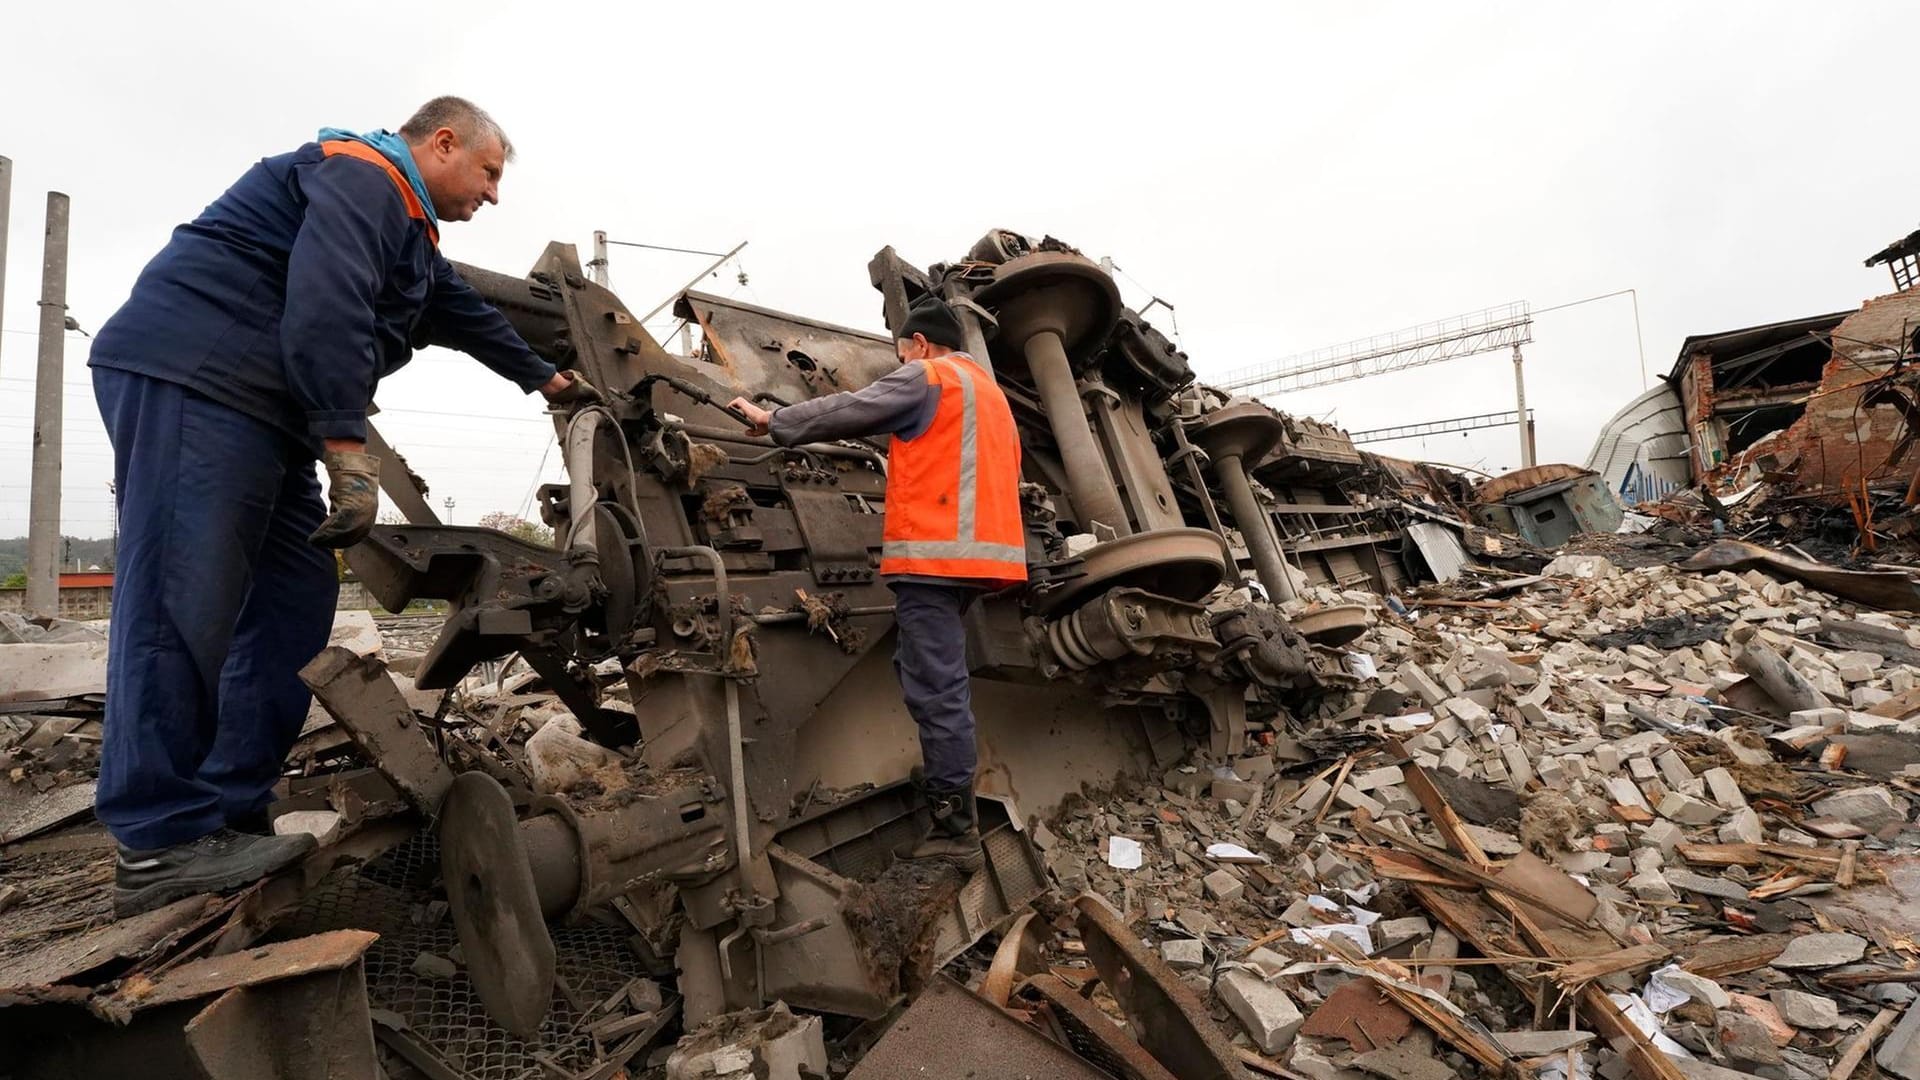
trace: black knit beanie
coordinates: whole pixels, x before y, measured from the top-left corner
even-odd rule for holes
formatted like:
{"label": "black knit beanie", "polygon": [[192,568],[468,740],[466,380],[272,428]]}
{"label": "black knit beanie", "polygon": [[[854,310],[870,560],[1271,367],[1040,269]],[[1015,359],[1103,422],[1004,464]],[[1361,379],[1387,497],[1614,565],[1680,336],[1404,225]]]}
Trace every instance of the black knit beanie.
{"label": "black knit beanie", "polygon": [[938,297],[930,294],[917,299],[912,305],[904,322],[895,335],[897,340],[906,340],[919,333],[932,343],[954,350],[963,350],[964,336],[958,318],[949,306]]}

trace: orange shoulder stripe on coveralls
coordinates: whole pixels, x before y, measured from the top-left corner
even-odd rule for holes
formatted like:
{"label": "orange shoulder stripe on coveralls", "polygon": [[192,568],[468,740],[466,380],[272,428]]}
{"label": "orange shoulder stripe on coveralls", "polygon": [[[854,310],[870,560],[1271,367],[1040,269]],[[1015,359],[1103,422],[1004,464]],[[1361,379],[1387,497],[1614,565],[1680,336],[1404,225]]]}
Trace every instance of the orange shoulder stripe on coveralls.
{"label": "orange shoulder stripe on coveralls", "polygon": [[410,218],[426,221],[426,231],[436,249],[438,244],[438,229],[428,217],[419,197],[407,179],[394,164],[376,149],[366,144],[350,140],[341,139],[322,142],[320,146],[326,157],[342,154],[368,162],[382,168],[399,191]]}

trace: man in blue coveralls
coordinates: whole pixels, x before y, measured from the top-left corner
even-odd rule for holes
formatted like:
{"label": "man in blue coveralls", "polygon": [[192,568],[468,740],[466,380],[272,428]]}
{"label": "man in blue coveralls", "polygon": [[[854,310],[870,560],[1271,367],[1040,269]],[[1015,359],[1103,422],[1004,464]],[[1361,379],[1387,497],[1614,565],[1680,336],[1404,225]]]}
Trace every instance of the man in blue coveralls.
{"label": "man in blue coveralls", "polygon": [[[365,452],[366,416],[377,382],[409,361],[416,342],[458,347],[519,387],[564,404],[598,396],[590,384],[540,358],[437,251],[440,221],[467,221],[496,198],[512,145],[490,116],[462,98],[430,100],[396,133],[323,130],[315,141],[258,163],[173,238],[143,270],[126,304],[99,330],[90,355],[96,397],[113,448],[120,533],[112,611],[104,743],[95,813],[118,841],[115,906],[121,917],[200,893],[235,890],[292,863],[316,846],[309,835],[271,836],[265,808],[311,702],[297,672],[328,643],[337,587],[334,551],[361,541],[376,520],[378,460]],[[328,472],[328,499],[321,500],[315,458]]]}

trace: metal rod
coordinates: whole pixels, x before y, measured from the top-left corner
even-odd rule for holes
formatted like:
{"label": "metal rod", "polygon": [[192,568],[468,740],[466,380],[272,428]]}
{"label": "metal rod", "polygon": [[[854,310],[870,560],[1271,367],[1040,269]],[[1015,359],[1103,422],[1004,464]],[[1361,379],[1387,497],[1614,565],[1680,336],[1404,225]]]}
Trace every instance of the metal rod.
{"label": "metal rod", "polygon": [[589,408],[578,412],[567,424],[563,452],[563,465],[569,480],[569,527],[560,548],[568,551],[577,543],[597,551],[594,517],[597,500],[593,463],[594,442],[601,424],[611,421],[605,409]]}
{"label": "metal rod", "polygon": [[713,567],[716,591],[716,615],[721,634],[718,661],[722,676],[726,714],[730,786],[736,863],[744,870],[753,857],[750,844],[748,799],[745,776],[743,736],[736,679],[725,671],[732,647],[733,617],[726,568],[718,551],[704,544],[661,549],[661,554],[669,556],[693,556],[705,558]]}
{"label": "metal rod", "polygon": [[642,324],[649,321],[662,310],[670,305],[695,284],[747,246],[748,241],[743,241],[708,265],[637,321]]}
{"label": "metal rod", "polygon": [[1269,516],[1257,502],[1239,455],[1217,457],[1214,467],[1224,493],[1254,562],[1257,574],[1272,598],[1282,602],[1293,600],[1297,595],[1289,572],[1273,533]]}
{"label": "metal rod", "polygon": [[1094,522],[1111,529],[1116,537],[1131,534],[1124,511],[1090,427],[1062,341],[1053,330],[1040,330],[1027,339],[1023,348],[1050,427],[1060,449],[1070,488],[1069,494],[1081,527],[1091,533]]}
{"label": "metal rod", "polygon": [[1640,366],[1642,377],[1643,391],[1647,389],[1649,384],[1641,322],[1637,299],[1637,289],[1629,289],[1628,291],[1632,298],[1632,305],[1635,323],[1636,339],[1639,355]]}
{"label": "metal rod", "polygon": [[603,231],[596,233],[596,239],[599,243],[666,252],[711,256],[731,257],[732,251],[723,256],[718,253],[704,250],[684,248],[627,241],[607,240]]}
{"label": "metal rod", "polygon": [[[882,475],[886,475],[886,458],[876,450],[835,444],[809,443],[786,447],[774,447],[776,452],[794,451],[821,456],[863,461],[873,465]],[[756,446],[770,446],[768,437],[710,428],[681,422],[667,422],[662,424],[663,430],[679,430],[691,438],[717,442],[728,442]],[[733,464],[756,464],[774,455],[770,453],[750,459],[729,462]]]}
{"label": "metal rod", "polygon": [[[807,612],[788,611],[764,614],[751,614],[741,616],[742,621],[752,622],[757,625],[779,625],[807,620],[810,616]],[[875,605],[848,608],[844,614],[848,618],[894,614],[896,609],[893,605]]]}
{"label": "metal rod", "polygon": [[[1175,418],[1171,429],[1177,448],[1176,457],[1183,459],[1190,483],[1210,530],[1217,535],[1224,537],[1225,533],[1216,508],[1201,471],[1200,462],[1205,452],[1191,444],[1186,435],[1184,424]],[[1244,583],[1244,577],[1238,565],[1230,559],[1228,565],[1228,578],[1236,588]]]}
{"label": "metal rod", "polygon": [[32,456],[26,603],[30,614],[51,617],[59,615],[58,567],[61,538],[61,491],[62,413],[69,219],[69,198],[64,193],[48,193],[39,324],[39,344]]}

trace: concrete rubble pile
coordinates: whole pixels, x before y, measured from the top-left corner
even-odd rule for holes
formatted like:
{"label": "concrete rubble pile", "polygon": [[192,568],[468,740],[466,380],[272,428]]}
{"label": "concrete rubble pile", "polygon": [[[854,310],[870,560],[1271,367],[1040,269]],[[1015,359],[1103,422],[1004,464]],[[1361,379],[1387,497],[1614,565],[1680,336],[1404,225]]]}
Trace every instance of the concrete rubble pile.
{"label": "concrete rubble pile", "polygon": [[[1872,1046],[1882,1074],[1920,1078],[1920,1018],[1904,1023],[1920,907],[1907,901],[1917,846],[1907,830],[1920,789],[1920,628],[1757,571],[1695,574],[1660,565],[1622,571],[1602,556],[1567,554],[1535,578],[1407,598],[1404,617],[1372,595],[1313,590],[1304,603],[1372,605],[1379,624],[1350,647],[1356,669],[1379,672],[1371,691],[1330,702],[1294,736],[1270,732],[1247,757],[1195,761],[1072,808],[1046,831],[1048,865],[1064,889],[1086,888],[1126,915],[1237,1036],[1250,1068],[1276,1076],[1421,1078],[1488,1074],[1809,1078],[1846,1075]],[[1355,728],[1377,736],[1335,758],[1309,748]]]}
{"label": "concrete rubble pile", "polygon": [[[104,623],[86,623],[55,619],[31,620],[11,612],[0,612],[0,844],[22,839],[85,814],[91,806],[98,765],[106,649]],[[0,910],[7,906],[5,889],[0,886]]]}

